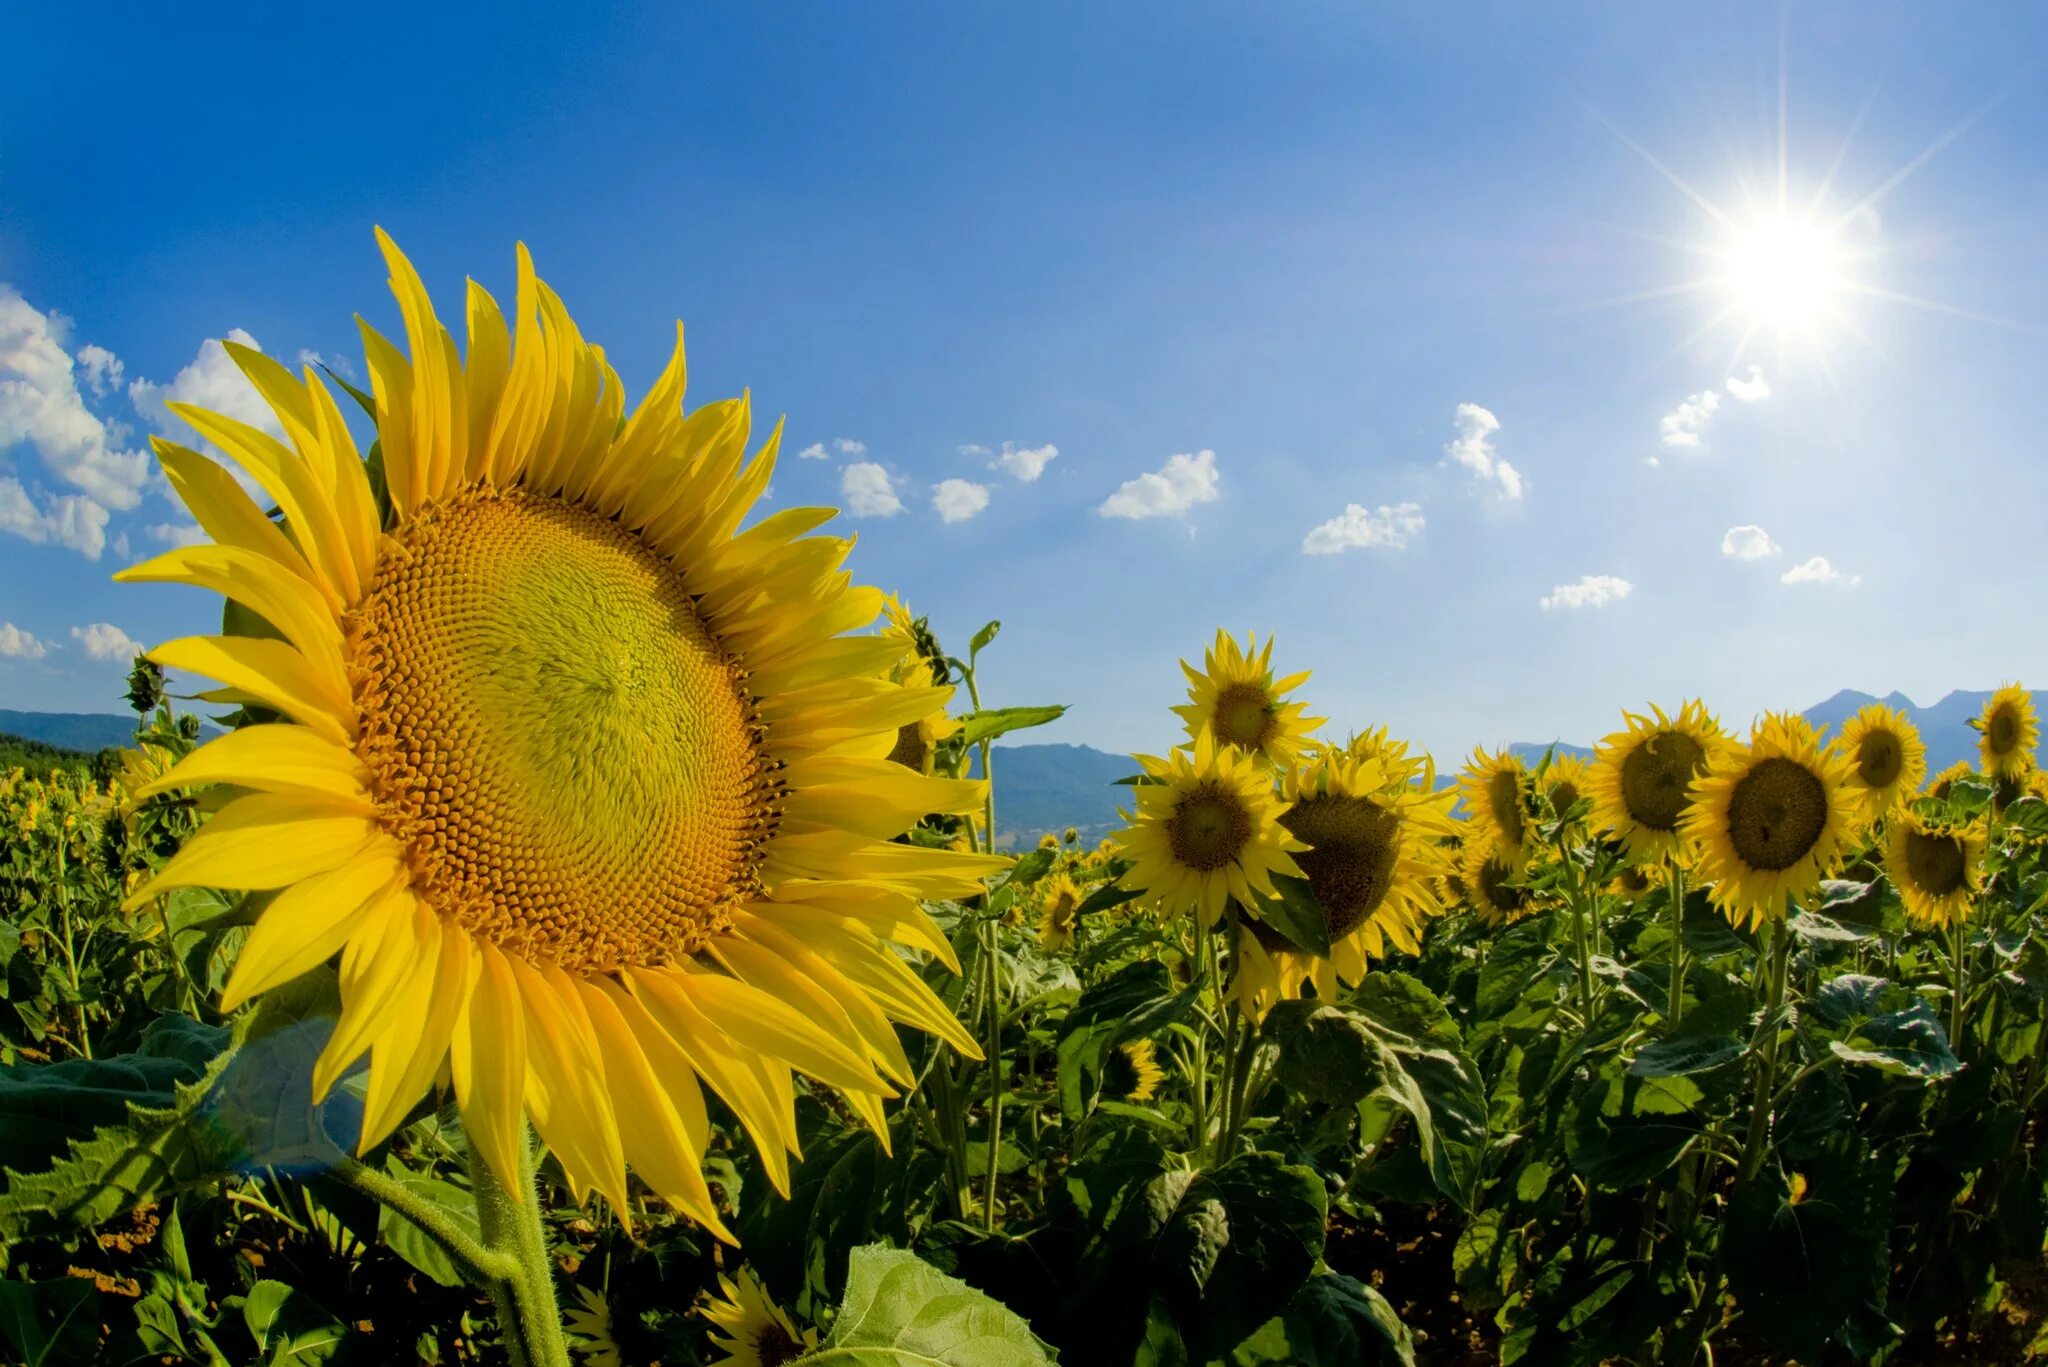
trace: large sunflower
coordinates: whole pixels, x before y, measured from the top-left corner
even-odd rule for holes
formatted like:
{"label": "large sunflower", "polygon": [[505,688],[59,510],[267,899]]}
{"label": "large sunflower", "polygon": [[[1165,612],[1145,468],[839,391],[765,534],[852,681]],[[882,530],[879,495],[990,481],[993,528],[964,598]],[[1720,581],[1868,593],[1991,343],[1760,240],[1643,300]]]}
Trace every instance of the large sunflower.
{"label": "large sunflower", "polygon": [[1527,771],[1519,758],[1505,750],[1489,752],[1477,747],[1461,773],[1457,786],[1458,801],[1490,842],[1517,870],[1535,839],[1535,827],[1525,794]]}
{"label": "large sunflower", "polygon": [[1840,858],[1856,826],[1857,802],[1848,785],[1854,762],[1845,755],[1823,750],[1812,725],[1794,714],[1768,714],[1754,726],[1748,745],[1723,744],[1707,774],[1693,784],[1693,801],[1683,820],[1682,833],[1699,848],[1698,874],[1712,882],[1711,901],[1737,925],[1785,919],[1789,899],[1810,893]]}
{"label": "large sunflower", "polygon": [[1273,873],[1301,874],[1289,852],[1305,848],[1278,824],[1280,808],[1270,776],[1247,751],[1220,747],[1206,731],[1190,750],[1176,750],[1164,759],[1137,755],[1147,780],[1135,789],[1136,811],[1125,814],[1131,825],[1118,835],[1131,866],[1124,880],[1142,890],[1162,915],[1174,915],[1193,907],[1209,925],[1218,921],[1229,898],[1250,906],[1258,895],[1274,896]]}
{"label": "large sunflower", "polygon": [[1904,715],[1880,702],[1864,707],[1845,724],[1833,747],[1853,762],[1848,784],[1870,818],[1879,817],[1918,792],[1927,772],[1926,749],[1916,729]]}
{"label": "large sunflower", "polygon": [[1235,747],[1253,756],[1261,764],[1284,766],[1294,761],[1308,735],[1325,719],[1305,717],[1306,703],[1286,701],[1286,695],[1309,678],[1307,671],[1276,680],[1270,662],[1273,639],[1260,648],[1254,632],[1243,649],[1229,633],[1219,630],[1199,672],[1183,660],[1180,664],[1189,682],[1189,702],[1172,709],[1185,722],[1191,742],[1208,732],[1219,745]]}
{"label": "large sunflower", "polygon": [[1683,704],[1675,718],[1652,705],[1652,718],[1625,712],[1626,729],[1603,739],[1588,771],[1585,791],[1592,799],[1592,825],[1616,837],[1636,863],[1664,859],[1680,852],[1680,828],[1691,802],[1690,786],[1707,768],[1723,739],[1719,726],[1697,699]]}
{"label": "large sunflower", "polygon": [[1987,775],[2003,779],[2020,778],[2033,764],[2039,733],[2031,695],[2021,684],[2002,686],[1989,699],[1980,718],[1973,724],[1980,733],[1980,753],[1983,770]]}
{"label": "large sunflower", "polygon": [[1909,811],[1896,815],[1886,837],[1885,864],[1894,886],[1898,889],[1909,919],[1921,927],[1948,928],[1968,918],[1972,909],[1987,841],[1976,827],[1934,824]]}
{"label": "large sunflower", "polygon": [[889,842],[924,813],[975,809],[982,786],[915,775],[887,761],[900,727],[935,710],[946,692],[889,681],[906,648],[896,636],[847,635],[875,619],[883,598],[839,570],[850,543],[807,535],[831,510],[787,509],[739,530],[771,475],[779,431],[748,461],[745,399],[683,412],[683,348],[629,417],[618,378],[520,253],[511,326],[488,293],[470,284],[465,362],[409,263],[380,232],[412,357],[364,326],[387,513],[328,388],[232,342],[226,349],[271,406],[290,446],[228,416],[178,404],[173,409],[240,464],[282,512],[273,522],[221,467],[187,448],[156,443],[167,476],[212,541],[161,556],[118,577],[211,588],[263,620],[262,633],[176,639],[150,653],[159,664],[209,676],[262,718],[195,751],[151,790],[216,783],[235,793],[132,902],[190,884],[272,892],[225,988],[224,1011],[340,955],[341,1016],[313,1072],[316,1097],[369,1055],[362,1148],[386,1137],[447,1067],[472,1144],[503,1182],[516,1184],[528,1116],[581,1197],[593,1188],[624,1208],[629,1163],[656,1193],[722,1234],[698,1161],[710,1134],[700,1079],[738,1116],[779,1187],[796,1146],[791,1069],[840,1089],[867,1124],[883,1129],[881,1098],[913,1078],[894,1023],[914,1024],[971,1053],[975,1044],[892,944],[954,958],[919,898],[972,895],[999,861]]}

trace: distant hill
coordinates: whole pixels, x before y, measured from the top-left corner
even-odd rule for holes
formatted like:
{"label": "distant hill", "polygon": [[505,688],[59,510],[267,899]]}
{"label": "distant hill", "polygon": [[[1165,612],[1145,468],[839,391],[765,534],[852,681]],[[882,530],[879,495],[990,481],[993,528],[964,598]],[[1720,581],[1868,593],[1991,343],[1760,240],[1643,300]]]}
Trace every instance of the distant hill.
{"label": "distant hill", "polygon": [[[1116,811],[1131,804],[1131,788],[1118,786],[1115,781],[1138,771],[1132,758],[1071,744],[994,746],[998,842],[1007,846],[1029,845],[1046,832],[1058,833],[1071,824],[1090,845],[1123,825]],[[972,770],[978,776],[978,762]]]}
{"label": "distant hill", "polygon": [[10,735],[72,750],[93,751],[112,746],[126,746],[133,742],[137,721],[133,714],[67,713],[26,712],[0,709],[0,732]]}
{"label": "distant hill", "polygon": [[0,777],[17,768],[31,775],[44,775],[60,770],[68,770],[83,775],[91,772],[95,755],[79,750],[55,746],[36,740],[0,733]]}

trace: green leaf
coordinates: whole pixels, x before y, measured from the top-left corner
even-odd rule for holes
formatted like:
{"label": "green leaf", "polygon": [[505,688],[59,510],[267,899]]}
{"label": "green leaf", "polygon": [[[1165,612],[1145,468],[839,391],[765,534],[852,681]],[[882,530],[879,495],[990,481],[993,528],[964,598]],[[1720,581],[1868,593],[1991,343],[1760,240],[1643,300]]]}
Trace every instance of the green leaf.
{"label": "green leaf", "polygon": [[1798,1192],[1770,1171],[1736,1188],[1725,1217],[1722,1237],[1730,1286],[1746,1324],[1769,1346],[1808,1362],[1820,1362],[1827,1343],[1865,1305],[1882,1309],[1889,1265],[1892,1164],[1872,1156],[1864,1140],[1839,1134],[1827,1153],[1804,1170]]}
{"label": "green leaf", "polygon": [[818,1351],[794,1360],[801,1367],[1023,1367],[1058,1361],[1050,1346],[1037,1338],[1023,1319],[997,1301],[926,1264],[907,1251],[872,1244],[851,1250],[846,1290],[829,1334]]}
{"label": "green leaf", "polygon": [[1042,848],[1036,848],[1016,860],[1009,871],[1005,886],[1028,887],[1040,881],[1050,870],[1056,857],[1056,851]]}
{"label": "green leaf", "polygon": [[1014,707],[977,711],[960,718],[960,730],[957,734],[962,744],[971,745],[1016,731],[1044,725],[1060,718],[1066,710],[1064,705]]}
{"label": "green leaf", "polygon": [[1094,914],[1132,901],[1144,895],[1144,890],[1125,888],[1108,883],[1096,888],[1081,902],[1076,914],[1080,919]]}
{"label": "green leaf", "polygon": [[97,1357],[101,1314],[98,1294],[91,1280],[62,1277],[34,1283],[0,1279],[0,1344],[6,1344],[20,1361],[40,1367],[57,1367],[61,1364],[93,1362]]}
{"label": "green leaf", "polygon": [[[464,1286],[466,1279],[439,1245],[416,1225],[386,1206],[378,1207],[378,1232],[383,1242],[407,1262],[444,1287]],[[386,1173],[420,1199],[439,1207],[471,1237],[482,1242],[474,1197],[468,1189],[442,1179],[425,1176],[408,1170],[395,1157],[387,1160]]]}
{"label": "green leaf", "polygon": [[1272,881],[1280,896],[1272,898],[1260,896],[1257,911],[1259,919],[1299,948],[1320,958],[1327,958],[1331,951],[1329,927],[1321,905],[1307,879],[1284,874],[1275,874]]}
{"label": "green leaf", "polygon": [[1962,1068],[1943,1028],[1926,1001],[1915,1001],[1910,1007],[1865,1020],[1846,1041],[1832,1040],[1828,1043],[1832,1054],[1848,1063],[1873,1066],[1898,1075],[1927,1080],[1950,1077]]}
{"label": "green leaf", "polygon": [[975,633],[970,642],[970,662],[974,659],[979,653],[996,639],[1001,629],[1001,621],[991,620]]}
{"label": "green leaf", "polygon": [[242,1304],[243,1319],[259,1350],[265,1353],[265,1367],[290,1367],[327,1362],[336,1355],[350,1331],[306,1293],[279,1280],[259,1280],[248,1292]]}
{"label": "green leaf", "polygon": [[1651,1044],[1640,1050],[1627,1069],[1631,1076],[1649,1078],[1688,1076],[1721,1068],[1747,1054],[1747,1043],[1729,1034],[1702,1037],[1683,1037]]}
{"label": "green leaf", "polygon": [[1279,1314],[1238,1345],[1229,1358],[1231,1367],[1263,1367],[1267,1364],[1287,1364],[1291,1367],[1380,1367],[1381,1363],[1414,1367],[1414,1339],[1389,1302],[1376,1290],[1340,1273],[1311,1277]]}
{"label": "green leaf", "polygon": [[22,1065],[0,1069],[0,1170],[34,1172],[62,1157],[70,1140],[89,1138],[96,1130],[124,1122],[130,1103],[157,1107],[171,1103],[179,1087],[196,1082],[229,1041],[229,1031],[170,1014],[150,1024],[133,1054],[36,1066]]}

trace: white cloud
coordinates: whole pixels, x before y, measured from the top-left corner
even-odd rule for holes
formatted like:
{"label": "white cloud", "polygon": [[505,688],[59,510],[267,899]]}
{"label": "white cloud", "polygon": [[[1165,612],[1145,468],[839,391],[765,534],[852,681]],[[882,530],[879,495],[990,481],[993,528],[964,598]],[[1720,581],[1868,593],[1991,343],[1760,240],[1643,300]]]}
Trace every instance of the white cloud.
{"label": "white cloud", "polygon": [[15,477],[0,477],[0,530],[37,543],[54,543],[74,549],[91,559],[97,559],[106,547],[105,531],[109,518],[108,508],[84,494],[46,496],[39,503]]}
{"label": "white cloud", "polygon": [[1372,511],[1359,504],[1348,504],[1343,514],[1314,528],[1303,540],[1302,549],[1306,555],[1337,555],[1349,549],[1379,547],[1395,550],[1404,549],[1426,524],[1419,505],[1411,501],[1392,506],[1382,505]]}
{"label": "white cloud", "polygon": [[1845,575],[1837,569],[1823,556],[1817,555],[1788,569],[1781,577],[1781,583],[1787,584],[1814,583],[1835,583],[1847,587],[1853,587],[1861,583],[1862,575]]}
{"label": "white cloud", "polygon": [[844,467],[841,480],[841,494],[850,513],[855,516],[887,517],[902,512],[903,505],[892,484],[889,474],[883,466],[869,462],[858,462]]}
{"label": "white cloud", "polygon": [[47,654],[49,647],[31,634],[7,622],[0,622],[0,658],[35,660]]}
{"label": "white cloud", "polygon": [[118,627],[108,623],[99,622],[69,629],[71,637],[80,644],[88,657],[96,661],[126,663],[144,648]]}
{"label": "white cloud", "polygon": [[209,539],[204,530],[194,523],[158,523],[145,528],[150,538],[164,545],[175,548],[190,546],[203,543]]}
{"label": "white cloud", "polygon": [[1781,548],[1760,525],[1746,524],[1728,529],[1720,543],[1723,556],[1747,561],[1773,557],[1781,553]]}
{"label": "white cloud", "polygon": [[[202,343],[193,360],[180,370],[168,384],[161,385],[143,378],[129,384],[129,397],[139,415],[160,432],[190,441],[190,429],[166,410],[164,404],[175,401],[218,412],[281,438],[283,430],[265,401],[232,360],[219,339],[209,339]],[[226,339],[259,352],[262,348],[253,336],[238,327],[228,333]]]}
{"label": "white cloud", "polygon": [[297,364],[302,367],[311,366],[327,369],[347,380],[354,381],[355,373],[353,366],[347,357],[339,354],[330,356],[308,348],[301,348],[296,355]]}
{"label": "white cloud", "polygon": [[830,454],[823,443],[819,442],[810,445],[802,449],[797,453],[800,459],[819,460],[826,460],[830,458]]}
{"label": "white cloud", "polygon": [[[1049,463],[1058,456],[1057,446],[1049,444],[1036,448],[1020,448],[1005,440],[1000,451],[990,463],[989,468],[1003,470],[1022,482],[1029,483],[1036,481]],[[984,448],[963,448],[963,452],[986,454]]]}
{"label": "white cloud", "polygon": [[841,437],[834,440],[833,446],[839,453],[847,455],[862,455],[866,453],[868,448],[864,442],[854,439]]}
{"label": "white cloud", "polygon": [[1734,398],[1745,404],[1758,402],[1769,397],[1771,392],[1759,366],[1752,365],[1747,372],[1747,377],[1731,377],[1726,380],[1725,387]]}
{"label": "white cloud", "polygon": [[1676,410],[1663,416],[1660,422],[1661,441],[1664,445],[1673,447],[1696,448],[1701,445],[1701,433],[1721,405],[1720,392],[1713,390],[1705,390],[1690,396],[1682,402]]}
{"label": "white cloud", "polygon": [[95,397],[104,397],[123,386],[125,374],[125,364],[113,353],[95,344],[87,344],[79,348],[75,360],[84,373],[88,386]]}
{"label": "white cloud", "polygon": [[[151,467],[146,452],[115,449],[126,433],[89,411],[77,383],[73,358],[62,345],[67,321],[54,311],[47,315],[31,306],[10,286],[0,284],[0,451],[23,443],[33,447],[49,475],[84,492],[99,505],[123,509],[135,507]],[[103,349],[91,346],[85,368],[88,386],[104,386],[119,369],[119,361]]]}
{"label": "white cloud", "polygon": [[1130,519],[1143,519],[1166,516],[1182,517],[1197,504],[1214,501],[1218,495],[1219,476],[1213,451],[1205,449],[1193,454],[1182,453],[1171,456],[1161,468],[1125,482],[1097,509],[1100,516]]}
{"label": "white cloud", "polygon": [[989,486],[955,478],[948,478],[933,486],[933,506],[943,521],[949,524],[970,519],[987,507],[990,500]]}
{"label": "white cloud", "polygon": [[985,457],[991,454],[990,449],[983,445],[970,443],[959,446],[957,450],[960,455],[970,457]]}
{"label": "white cloud", "polygon": [[1492,411],[1476,404],[1460,403],[1455,410],[1454,421],[1459,436],[1444,447],[1446,458],[1467,469],[1477,484],[1492,486],[1496,496],[1507,501],[1520,500],[1524,492],[1524,481],[1519,471],[1506,460],[1499,458],[1490,439],[1502,426]]}
{"label": "white cloud", "polygon": [[1551,593],[1538,600],[1542,610],[1601,608],[1625,598],[1633,591],[1633,584],[1613,575],[1586,575],[1573,584],[1555,586]]}

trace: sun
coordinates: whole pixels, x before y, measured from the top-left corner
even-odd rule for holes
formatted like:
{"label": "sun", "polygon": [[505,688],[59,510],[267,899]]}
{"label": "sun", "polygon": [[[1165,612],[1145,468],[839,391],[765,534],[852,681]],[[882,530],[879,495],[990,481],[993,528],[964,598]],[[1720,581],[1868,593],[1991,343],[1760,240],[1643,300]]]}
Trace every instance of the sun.
{"label": "sun", "polygon": [[1730,235],[1723,283],[1734,306],[1747,317],[1752,326],[1781,331],[1810,333],[1837,312],[1846,284],[1849,255],[1836,228],[1825,221],[1772,212],[1736,225]]}

